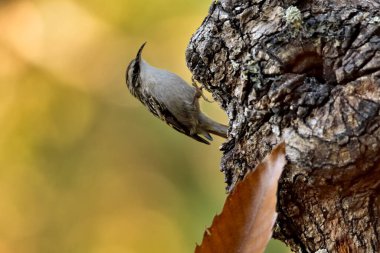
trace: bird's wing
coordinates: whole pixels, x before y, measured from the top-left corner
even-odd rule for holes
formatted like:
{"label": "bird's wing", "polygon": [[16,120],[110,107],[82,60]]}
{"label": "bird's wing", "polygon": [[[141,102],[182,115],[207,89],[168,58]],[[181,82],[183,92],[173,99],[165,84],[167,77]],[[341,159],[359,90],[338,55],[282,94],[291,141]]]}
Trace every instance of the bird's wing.
{"label": "bird's wing", "polygon": [[180,132],[198,141],[206,144],[210,144],[208,141],[202,138],[198,135],[196,134],[192,134],[189,128],[180,122],[167,108],[164,104],[158,102],[154,97],[147,94],[146,95],[147,100],[146,98],[145,104],[149,111],[153,113],[155,116],[159,118],[165,122],[170,126],[179,132]]}

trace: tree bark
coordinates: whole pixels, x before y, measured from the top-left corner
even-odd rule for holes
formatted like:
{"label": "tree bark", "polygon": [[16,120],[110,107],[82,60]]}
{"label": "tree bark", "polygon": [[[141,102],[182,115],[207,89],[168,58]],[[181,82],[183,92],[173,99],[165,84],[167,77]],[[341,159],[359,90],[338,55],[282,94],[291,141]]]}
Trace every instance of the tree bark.
{"label": "tree bark", "polygon": [[380,0],[295,1],[279,0],[222,0],[213,2],[208,15],[191,40],[186,54],[188,65],[195,78],[209,90],[227,113],[230,121],[229,138],[223,146],[222,168],[229,192],[248,170],[253,169],[277,143],[285,140],[288,163],[280,181],[278,196],[278,216],[274,236],[288,244],[295,252],[380,252],[380,141]]}

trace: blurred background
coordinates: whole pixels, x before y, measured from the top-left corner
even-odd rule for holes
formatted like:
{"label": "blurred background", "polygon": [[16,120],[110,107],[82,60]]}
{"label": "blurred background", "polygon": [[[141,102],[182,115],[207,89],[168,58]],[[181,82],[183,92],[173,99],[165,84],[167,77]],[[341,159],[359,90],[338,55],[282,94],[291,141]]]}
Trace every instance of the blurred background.
{"label": "blurred background", "polygon": [[[218,149],[223,140],[217,137],[211,146],[204,145],[176,132],[154,117],[128,92],[124,79],[126,67],[144,41],[148,41],[143,56],[153,65],[170,70],[189,80],[191,76],[185,65],[185,52],[189,39],[206,16],[211,0],[115,0],[111,1],[89,0],[8,1],[2,0],[0,4],[0,235],[0,253],[69,253],[193,252],[195,244],[201,242],[204,229],[211,224],[213,216],[221,210],[225,197],[224,178],[219,169],[221,154]],[[203,102],[202,106],[206,112],[218,121],[227,123],[226,116],[216,103]],[[274,240],[267,252],[290,252],[280,243]]]}

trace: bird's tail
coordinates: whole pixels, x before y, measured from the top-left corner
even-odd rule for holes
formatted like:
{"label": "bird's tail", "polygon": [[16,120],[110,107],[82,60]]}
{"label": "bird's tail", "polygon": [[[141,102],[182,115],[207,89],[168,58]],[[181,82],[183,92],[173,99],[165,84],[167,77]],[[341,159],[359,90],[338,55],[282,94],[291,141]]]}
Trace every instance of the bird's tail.
{"label": "bird's tail", "polygon": [[224,138],[227,138],[227,134],[228,126],[221,124],[211,119],[202,113],[199,119],[200,127],[207,132],[217,135]]}

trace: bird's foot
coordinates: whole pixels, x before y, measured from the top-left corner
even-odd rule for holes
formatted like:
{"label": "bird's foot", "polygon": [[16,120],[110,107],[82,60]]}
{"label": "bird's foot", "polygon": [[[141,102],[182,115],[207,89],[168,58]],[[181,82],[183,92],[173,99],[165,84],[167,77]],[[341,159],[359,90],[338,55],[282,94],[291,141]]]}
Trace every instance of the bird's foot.
{"label": "bird's foot", "polygon": [[193,104],[201,97],[206,101],[210,103],[214,102],[212,101],[211,101],[208,99],[207,98],[203,93],[203,89],[202,85],[201,87],[198,86],[196,81],[195,80],[193,76],[192,78],[192,86],[195,87],[195,92],[193,102]]}

